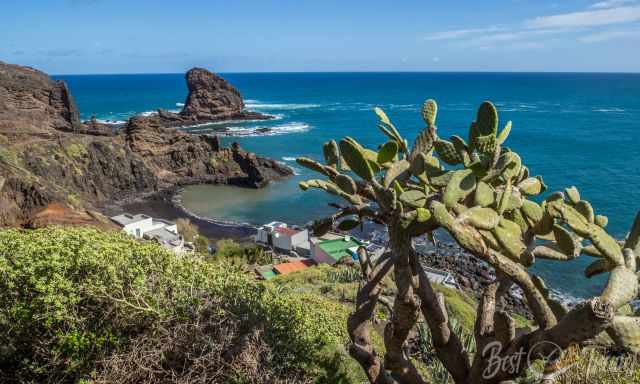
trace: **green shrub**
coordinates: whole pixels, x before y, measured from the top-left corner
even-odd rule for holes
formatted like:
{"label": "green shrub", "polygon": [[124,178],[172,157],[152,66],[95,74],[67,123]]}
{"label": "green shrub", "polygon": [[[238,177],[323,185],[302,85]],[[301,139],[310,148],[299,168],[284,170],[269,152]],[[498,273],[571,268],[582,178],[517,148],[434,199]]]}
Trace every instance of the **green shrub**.
{"label": "green shrub", "polygon": [[81,144],[76,143],[72,143],[65,147],[65,150],[67,154],[71,157],[76,159],[81,158],[87,155],[87,149]]}
{"label": "green shrub", "polygon": [[6,146],[0,144],[0,163],[10,167],[16,168],[20,168],[20,161],[17,154]]}
{"label": "green shrub", "polygon": [[[0,230],[0,382],[44,382],[71,383],[95,376],[104,379],[103,371],[124,373],[108,364],[139,362],[141,348],[164,348],[167,333],[186,336],[203,332],[210,335],[211,328],[202,328],[201,318],[223,322],[240,337],[258,330],[263,341],[254,345],[264,345],[273,357],[264,361],[268,369],[291,378],[314,372],[321,378],[328,372],[340,372],[344,368],[327,365],[345,361],[342,351],[346,339],[343,326],[348,308],[315,295],[291,292],[282,294],[259,283],[251,276],[226,263],[208,263],[196,255],[176,256],[153,243],[137,241],[120,232],[102,232],[91,228],[67,229],[51,227],[43,230]],[[159,364],[172,372],[168,377],[178,377],[185,373],[167,362],[189,358],[197,362],[206,349],[184,340],[175,344],[178,352],[164,354],[158,349],[146,351],[162,360]],[[215,351],[236,342],[212,337],[206,346]],[[214,367],[225,374],[243,375],[242,370],[234,371],[226,364]]]}
{"label": "green shrub", "polygon": [[264,265],[273,263],[273,259],[271,255],[266,253],[263,248],[254,244],[240,244],[231,239],[223,239],[216,242],[216,251],[215,260],[230,262],[237,265],[254,264]]}

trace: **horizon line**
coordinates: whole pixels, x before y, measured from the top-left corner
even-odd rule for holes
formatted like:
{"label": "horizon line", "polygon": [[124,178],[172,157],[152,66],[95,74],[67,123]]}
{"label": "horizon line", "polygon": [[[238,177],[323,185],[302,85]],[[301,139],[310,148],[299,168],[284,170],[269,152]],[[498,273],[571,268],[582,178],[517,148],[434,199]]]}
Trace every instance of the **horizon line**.
{"label": "horizon line", "polygon": [[[605,74],[628,75],[640,75],[640,71],[635,72],[619,71],[523,71],[514,70],[508,71],[496,71],[492,70],[482,71],[454,71],[404,70],[359,71],[340,71],[336,70],[320,71],[213,71],[209,70],[213,73],[222,74],[400,74],[404,73],[427,74],[433,73],[434,74]],[[127,72],[117,73],[113,72],[95,73],[60,73],[50,74],[50,76],[102,76],[125,75],[184,75],[188,70],[181,72]]]}

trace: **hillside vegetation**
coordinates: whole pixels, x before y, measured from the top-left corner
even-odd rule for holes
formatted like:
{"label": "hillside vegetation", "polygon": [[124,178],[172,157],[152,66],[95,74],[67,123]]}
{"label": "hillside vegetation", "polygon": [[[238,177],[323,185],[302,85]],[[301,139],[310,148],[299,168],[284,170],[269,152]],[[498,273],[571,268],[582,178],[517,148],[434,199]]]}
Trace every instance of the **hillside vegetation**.
{"label": "hillside vegetation", "polygon": [[[245,255],[237,255],[229,250],[211,260],[197,254],[179,257],[150,242],[139,242],[119,232],[107,232],[86,228],[66,229],[50,227],[43,230],[0,230],[0,383],[130,383],[151,382],[184,383],[361,383],[367,378],[356,362],[350,358],[345,348],[348,341],[345,323],[354,306],[358,275],[346,267],[319,266],[276,278],[266,283],[259,282],[245,272],[239,260]],[[574,367],[561,383],[603,382],[620,383],[638,381],[636,358],[608,359],[601,354],[590,351],[569,356]],[[434,357],[434,350],[421,327],[416,335],[415,345],[411,349],[412,360],[432,383],[451,383],[447,373]],[[436,286],[447,298],[448,309],[463,333],[472,332],[476,304],[466,294]],[[382,307],[377,316],[374,339],[375,346],[384,352],[382,331],[391,313]],[[389,281],[384,295],[393,296],[393,284]]]}
{"label": "hillside vegetation", "polygon": [[121,233],[84,229],[47,228],[33,231],[5,230],[0,235],[0,382],[77,382],[81,381],[130,383],[144,381],[200,382],[205,378],[214,382],[279,382],[285,380],[328,382],[352,381],[344,366],[349,360],[343,348],[347,336],[343,326],[348,310],[344,305],[309,292],[278,292],[257,282],[239,268],[223,263],[209,263],[196,255],[177,257],[152,243],[136,241]]}

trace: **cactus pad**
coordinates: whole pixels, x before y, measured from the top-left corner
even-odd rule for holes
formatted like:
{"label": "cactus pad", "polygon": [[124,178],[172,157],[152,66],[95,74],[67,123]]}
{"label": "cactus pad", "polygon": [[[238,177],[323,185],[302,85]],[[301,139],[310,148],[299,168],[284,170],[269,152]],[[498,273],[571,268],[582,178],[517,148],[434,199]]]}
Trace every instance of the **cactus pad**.
{"label": "cactus pad", "polygon": [[408,172],[410,167],[410,163],[405,159],[398,161],[394,162],[391,166],[387,171],[385,175],[383,184],[386,189],[398,178],[402,176]]}
{"label": "cactus pad", "polygon": [[594,223],[595,221],[595,214],[593,209],[591,205],[588,201],[584,200],[580,200],[575,204],[574,208],[584,216],[590,223]]}
{"label": "cactus pad", "polygon": [[519,225],[512,221],[502,218],[499,223],[492,231],[505,253],[511,258],[517,261],[519,261],[522,254],[527,248],[521,239],[522,233]]}
{"label": "cactus pad", "polygon": [[486,230],[490,230],[496,227],[500,221],[500,217],[493,209],[480,207],[476,206],[469,209],[459,215],[459,219],[470,224],[471,225],[476,228]]}
{"label": "cactus pad", "polygon": [[476,179],[471,170],[467,169],[461,169],[453,172],[452,176],[445,189],[443,197],[443,202],[447,207],[452,208],[459,202],[463,200],[467,196],[475,189],[476,183]]}
{"label": "cactus pad", "polygon": [[436,101],[432,99],[428,99],[423,103],[422,110],[422,116],[424,120],[428,127],[432,127],[435,126],[435,122],[436,120],[438,107]]}
{"label": "cactus pad", "polygon": [[543,192],[546,188],[540,177],[530,177],[521,181],[518,185],[519,190],[524,194],[532,196],[537,195]]}
{"label": "cactus pad", "polygon": [[508,137],[512,127],[512,122],[508,121],[503,129],[497,138],[498,144],[503,144],[506,140]]}
{"label": "cactus pad", "polygon": [[566,188],[565,191],[567,197],[569,201],[573,204],[577,204],[580,200],[580,194],[578,190],[575,186],[571,186],[573,187]]}
{"label": "cactus pad", "polygon": [[608,222],[608,217],[603,215],[596,215],[595,219],[594,220],[595,224],[596,224],[601,227],[604,228],[607,226]]}
{"label": "cactus pad", "polygon": [[496,201],[495,193],[494,189],[488,184],[484,182],[478,181],[474,196],[474,205],[485,207],[492,205]]}
{"label": "cactus pad", "polygon": [[335,182],[340,189],[346,193],[352,195],[356,194],[357,190],[357,186],[355,182],[352,178],[347,175],[343,175],[341,174],[336,176],[335,181]]}
{"label": "cactus pad", "polygon": [[495,107],[491,102],[485,101],[480,106],[477,113],[476,128],[479,136],[491,136],[496,137],[498,126],[498,115],[497,111]]}
{"label": "cactus pad", "polygon": [[572,256],[577,256],[580,250],[579,244],[575,238],[571,234],[568,230],[561,226],[557,224],[553,226],[553,230],[556,241],[561,250],[566,254]]}
{"label": "cactus pad", "polygon": [[453,165],[459,164],[463,162],[463,158],[458,152],[455,147],[451,142],[444,140],[438,140],[434,143],[434,147],[437,153],[441,160],[448,164]]}
{"label": "cactus pad", "polygon": [[351,170],[360,177],[368,181],[374,180],[374,173],[368,161],[365,157],[358,144],[352,138],[346,138],[341,140],[339,144],[340,152],[343,158]]}
{"label": "cactus pad", "polygon": [[339,155],[338,146],[335,140],[327,141],[323,146],[323,152],[326,165],[336,168],[339,160]]}
{"label": "cactus pad", "polygon": [[393,141],[388,141],[381,147],[377,155],[377,163],[382,164],[387,163],[393,161],[397,154],[399,148],[397,142]]}
{"label": "cactus pad", "polygon": [[421,208],[425,206],[427,196],[423,192],[416,190],[410,190],[406,191],[399,196],[400,201],[404,204],[410,207],[417,208]]}

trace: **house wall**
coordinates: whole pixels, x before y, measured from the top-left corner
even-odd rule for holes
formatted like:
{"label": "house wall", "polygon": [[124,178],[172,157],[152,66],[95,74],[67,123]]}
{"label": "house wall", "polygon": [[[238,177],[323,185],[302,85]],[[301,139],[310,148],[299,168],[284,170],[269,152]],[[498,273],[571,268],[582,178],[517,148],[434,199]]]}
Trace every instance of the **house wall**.
{"label": "house wall", "polygon": [[297,233],[291,237],[291,245],[294,246],[301,244],[309,240],[308,231],[304,230]]}
{"label": "house wall", "polygon": [[152,219],[148,217],[148,219],[141,220],[133,223],[128,224],[123,227],[123,231],[134,237],[138,238],[142,238],[145,232],[155,229]]}
{"label": "house wall", "polygon": [[267,244],[268,242],[268,231],[264,229],[259,229],[256,236],[256,240],[257,242],[261,242]]}
{"label": "house wall", "polygon": [[142,238],[146,232],[161,228],[165,228],[168,230],[177,234],[178,232],[176,224],[168,225],[162,222],[158,221],[154,222],[152,218],[148,218],[127,225],[123,227],[123,231],[132,236],[138,238]]}
{"label": "house wall", "polygon": [[280,233],[274,232],[273,241],[273,247],[289,251],[292,249],[292,244],[291,237],[288,236]]}
{"label": "house wall", "polygon": [[323,263],[327,264],[332,265],[336,263],[336,260],[335,260],[327,254],[318,246],[314,244],[311,245],[312,251],[312,258],[315,262],[319,264]]}

